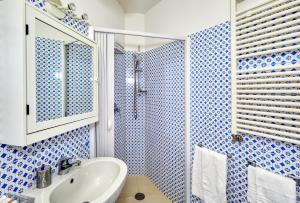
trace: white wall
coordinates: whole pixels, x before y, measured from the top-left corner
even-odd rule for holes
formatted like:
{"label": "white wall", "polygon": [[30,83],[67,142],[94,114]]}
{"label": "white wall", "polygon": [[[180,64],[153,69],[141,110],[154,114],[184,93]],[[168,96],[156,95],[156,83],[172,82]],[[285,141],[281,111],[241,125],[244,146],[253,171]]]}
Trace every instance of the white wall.
{"label": "white wall", "polygon": [[[136,13],[127,13],[129,14],[125,14],[125,29],[128,30],[135,31],[139,31],[144,32],[145,30],[145,16],[144,14]],[[126,50],[138,51],[138,48],[140,45],[141,49],[142,50],[143,50],[145,45],[145,38],[141,37],[127,36],[125,36],[125,46]]]}
{"label": "white wall", "polygon": [[120,29],[124,29],[124,22],[125,14],[120,4],[115,0],[65,0],[62,2],[68,3],[73,2],[76,4],[77,8],[76,13],[80,15],[83,13],[87,13],[89,15],[89,19],[88,21],[92,26],[96,26],[108,28]]}
{"label": "white wall", "polygon": [[155,6],[146,13],[145,18],[145,23],[146,31],[149,32],[177,35],[186,35],[197,32],[204,29],[218,24],[230,19],[230,0],[167,0],[163,0]]}

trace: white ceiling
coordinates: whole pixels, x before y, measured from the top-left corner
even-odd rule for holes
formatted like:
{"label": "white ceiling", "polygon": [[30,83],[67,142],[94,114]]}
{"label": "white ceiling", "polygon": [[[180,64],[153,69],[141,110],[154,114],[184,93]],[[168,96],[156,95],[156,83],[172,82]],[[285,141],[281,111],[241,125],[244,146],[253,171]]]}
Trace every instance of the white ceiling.
{"label": "white ceiling", "polygon": [[162,0],[117,0],[121,5],[127,14],[128,13],[145,13],[150,9],[156,5],[157,3],[161,1]]}

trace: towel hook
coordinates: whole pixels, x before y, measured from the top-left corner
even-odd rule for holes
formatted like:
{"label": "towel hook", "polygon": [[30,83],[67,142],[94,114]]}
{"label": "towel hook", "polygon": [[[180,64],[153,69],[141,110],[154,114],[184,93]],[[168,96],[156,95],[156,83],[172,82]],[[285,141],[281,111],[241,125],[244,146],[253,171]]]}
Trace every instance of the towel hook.
{"label": "towel hook", "polygon": [[[226,155],[229,159],[232,158],[232,155],[227,153]],[[199,143],[198,146],[202,148],[203,146],[203,145]]]}
{"label": "towel hook", "polygon": [[[287,175],[286,177],[293,179],[296,183],[296,186],[300,186],[300,179],[292,175]],[[248,160],[247,165],[248,166],[258,167],[257,166],[257,165],[255,161]]]}

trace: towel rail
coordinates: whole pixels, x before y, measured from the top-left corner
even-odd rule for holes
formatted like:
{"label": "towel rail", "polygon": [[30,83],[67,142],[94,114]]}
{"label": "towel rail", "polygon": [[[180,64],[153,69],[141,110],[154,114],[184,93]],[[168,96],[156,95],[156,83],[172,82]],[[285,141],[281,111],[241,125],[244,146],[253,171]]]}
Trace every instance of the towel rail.
{"label": "towel rail", "polygon": [[[292,175],[289,175],[285,176],[285,177],[293,179],[296,183],[296,186],[300,186],[300,178],[298,178]],[[250,160],[247,162],[247,166],[249,166],[258,167],[255,161]]]}

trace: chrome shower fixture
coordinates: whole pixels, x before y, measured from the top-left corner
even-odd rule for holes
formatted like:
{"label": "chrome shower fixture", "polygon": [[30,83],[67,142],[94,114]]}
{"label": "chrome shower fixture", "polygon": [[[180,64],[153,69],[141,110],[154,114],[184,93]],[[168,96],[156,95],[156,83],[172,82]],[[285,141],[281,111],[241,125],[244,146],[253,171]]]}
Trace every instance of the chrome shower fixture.
{"label": "chrome shower fixture", "polygon": [[138,96],[141,96],[142,93],[146,94],[147,92],[146,90],[141,88],[140,82],[141,72],[144,70],[140,68],[140,63],[142,59],[140,55],[141,54],[134,54],[133,59],[134,57],[134,93],[133,98],[134,102],[133,107],[133,112],[135,120],[138,118]]}

